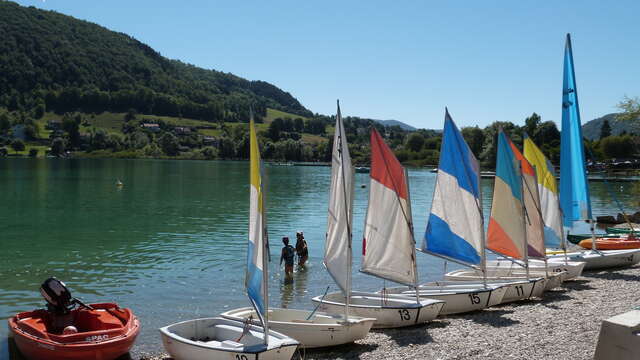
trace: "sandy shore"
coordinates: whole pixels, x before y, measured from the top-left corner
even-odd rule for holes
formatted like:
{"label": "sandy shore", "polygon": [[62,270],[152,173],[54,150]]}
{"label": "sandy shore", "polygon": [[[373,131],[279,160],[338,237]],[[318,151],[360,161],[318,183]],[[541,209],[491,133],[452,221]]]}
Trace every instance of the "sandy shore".
{"label": "sandy shore", "polygon": [[[563,283],[563,288],[545,293],[544,299],[528,301],[486,309],[475,313],[440,318],[426,325],[408,328],[373,331],[364,339],[356,343],[328,350],[306,351],[305,359],[462,359],[591,359],[595,351],[601,320],[630,310],[640,304],[640,265],[626,269],[591,272],[586,272],[577,280]],[[134,358],[142,360],[170,360],[165,354],[137,354]]]}

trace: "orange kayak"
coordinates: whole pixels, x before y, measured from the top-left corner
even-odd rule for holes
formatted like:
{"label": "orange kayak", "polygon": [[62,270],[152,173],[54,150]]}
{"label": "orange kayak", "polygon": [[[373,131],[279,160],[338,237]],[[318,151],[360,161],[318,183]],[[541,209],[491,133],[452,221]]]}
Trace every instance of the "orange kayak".
{"label": "orange kayak", "polygon": [[[640,248],[640,239],[632,237],[627,238],[596,238],[596,246],[598,250],[617,250],[632,249],[636,249]],[[592,249],[592,238],[588,238],[579,242],[579,246],[580,246],[586,249]]]}
{"label": "orange kayak", "polygon": [[81,308],[72,311],[74,327],[78,332],[68,333],[61,333],[52,329],[51,317],[50,313],[44,310],[37,310],[19,313],[8,320],[10,330],[18,349],[24,357],[30,360],[45,360],[49,359],[64,360],[113,360],[129,352],[140,330],[140,324],[137,318],[129,309],[122,309],[113,303],[89,304],[93,309]]}

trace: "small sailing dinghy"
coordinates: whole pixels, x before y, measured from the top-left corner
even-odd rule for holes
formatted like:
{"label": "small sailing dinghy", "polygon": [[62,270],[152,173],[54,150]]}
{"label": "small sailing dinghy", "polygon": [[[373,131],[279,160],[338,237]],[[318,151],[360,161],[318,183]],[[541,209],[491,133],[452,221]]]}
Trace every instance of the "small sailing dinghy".
{"label": "small sailing dinghy", "polygon": [[[501,282],[509,280],[513,280],[521,282],[512,287],[503,298],[503,302],[515,301],[535,297],[540,297],[547,286],[547,277],[536,274],[532,274],[528,265],[530,247],[528,236],[535,234],[537,242],[543,241],[538,220],[530,221],[537,218],[534,210],[527,214],[527,205],[531,206],[533,193],[524,191],[526,184],[522,176],[521,163],[514,153],[509,140],[501,130],[498,135],[498,149],[495,181],[490,220],[487,237],[487,248],[503,257],[521,261],[524,266],[522,273],[514,273],[504,274],[494,269],[491,274],[483,274],[476,270],[457,270],[449,273],[444,277],[448,280],[479,280],[486,276],[489,280]],[[554,280],[553,285],[561,283],[561,279]],[[548,277],[559,276],[551,274]],[[530,249],[535,251],[535,246]]]}
{"label": "small sailing dinghy", "polygon": [[[595,239],[597,248],[603,250],[612,250],[635,249],[640,249],[640,239],[633,236],[622,238],[606,238],[604,237]],[[579,246],[586,249],[590,249],[594,246],[592,245],[593,239],[586,239],[579,242]]]}
{"label": "small sailing dinghy", "polygon": [[640,233],[640,228],[636,227],[630,228],[632,227],[608,227],[607,226],[606,231],[611,234],[628,234],[633,232],[636,233]]}
{"label": "small sailing dinghy", "polygon": [[[590,225],[592,237],[594,234],[595,223],[591,210],[590,195],[585,163],[584,148],[572,50],[570,35],[567,33],[564,60],[561,145],[560,206],[564,226],[570,229],[577,221],[587,221]],[[592,249],[581,251],[548,256],[551,261],[562,261],[563,257],[572,261],[586,261],[585,269],[595,269],[611,267],[630,266],[640,262],[640,249],[624,250],[609,250],[599,251],[597,247],[597,241],[592,241]]]}
{"label": "small sailing dinghy", "polygon": [[[340,288],[346,293],[350,292],[351,258],[351,229],[354,176],[346,141],[346,137],[338,103],[334,140],[328,226],[325,257],[325,264],[328,270]],[[270,328],[277,331],[290,336],[300,342],[301,347],[310,348],[333,346],[345,344],[366,337],[376,319],[349,315],[348,307],[344,307],[346,312],[342,315],[331,315],[314,311],[287,309],[270,309],[268,319]],[[257,324],[258,316],[253,308],[242,308],[226,312],[221,315],[230,319],[241,320],[254,319]]]}
{"label": "small sailing dinghy", "polygon": [[[363,248],[362,272],[402,284],[417,286],[417,272],[415,260],[415,243],[412,226],[408,182],[406,172],[374,127],[371,133],[371,152],[370,193],[364,233]],[[350,273],[351,251],[350,242],[338,241],[328,235],[325,254],[325,262],[330,273],[342,291],[314,297],[313,301],[319,303],[319,310],[330,313],[347,313],[365,317],[376,318],[373,328],[393,328],[421,324],[432,320],[437,317],[444,305],[443,301],[422,298],[418,295],[415,299],[389,297],[379,293],[359,292],[350,290]],[[343,186],[343,191],[353,193],[352,184],[350,189]],[[330,215],[329,227],[334,226],[332,220]],[[346,139],[342,139],[344,145],[346,150]],[[345,216],[335,213],[334,216]]]}
{"label": "small sailing dinghy", "polygon": [[30,360],[113,360],[129,352],[140,330],[140,322],[130,309],[121,308],[113,303],[84,304],[79,299],[74,299],[64,283],[54,278],[49,278],[43,284],[40,291],[47,301],[47,310],[43,309],[19,313],[8,320],[10,332],[21,354]]}
{"label": "small sailing dinghy", "polygon": [[[485,267],[484,234],[481,209],[480,176],[478,163],[446,109],[444,128],[436,183],[430,215],[421,251],[441,258],[484,271]],[[417,288],[419,295],[446,301],[441,314],[454,314],[480,310],[502,302],[508,288],[498,284],[488,284],[484,278],[479,281],[475,279],[465,282],[438,282],[423,284]],[[415,296],[415,290],[405,287],[384,288],[386,294],[409,296]]]}
{"label": "small sailing dinghy", "polygon": [[290,360],[300,344],[292,338],[269,329],[268,294],[268,246],[264,206],[263,184],[261,177],[261,164],[253,117],[250,121],[250,196],[249,235],[245,285],[249,299],[262,326],[253,325],[251,321],[237,321],[219,317],[190,320],[170,325],[160,329],[163,345],[174,360],[257,359]]}
{"label": "small sailing dinghy", "polygon": [[[528,261],[526,264],[520,260],[513,260],[512,267],[496,266],[488,266],[489,271],[498,276],[522,274],[523,267],[527,266],[531,275],[536,276],[542,276],[547,280],[545,290],[549,290],[559,286],[570,275],[561,268],[556,266],[552,272],[549,267],[546,255],[546,233],[542,210],[539,187],[537,186],[539,182],[536,169],[532,165],[509,138],[505,136],[507,141],[520,169],[520,173],[522,181],[522,191],[525,214],[525,227],[527,254]],[[584,265],[573,268],[574,272],[582,269]],[[539,260],[534,262],[532,267],[532,260]],[[568,262],[564,267],[569,267]],[[508,257],[503,260],[510,260]]]}

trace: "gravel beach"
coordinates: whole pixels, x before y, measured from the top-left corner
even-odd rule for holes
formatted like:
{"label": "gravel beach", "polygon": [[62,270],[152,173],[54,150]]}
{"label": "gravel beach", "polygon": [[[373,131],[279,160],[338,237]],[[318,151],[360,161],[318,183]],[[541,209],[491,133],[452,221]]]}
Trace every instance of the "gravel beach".
{"label": "gravel beach", "polygon": [[[591,359],[595,351],[601,320],[630,310],[640,304],[640,265],[625,269],[587,272],[576,280],[564,283],[562,288],[545,293],[544,299],[527,301],[495,307],[474,313],[440,318],[426,325],[408,328],[373,331],[364,339],[352,344],[328,350],[311,350],[306,352],[305,359],[472,359]],[[171,360],[168,356],[161,354],[134,354],[135,360]]]}

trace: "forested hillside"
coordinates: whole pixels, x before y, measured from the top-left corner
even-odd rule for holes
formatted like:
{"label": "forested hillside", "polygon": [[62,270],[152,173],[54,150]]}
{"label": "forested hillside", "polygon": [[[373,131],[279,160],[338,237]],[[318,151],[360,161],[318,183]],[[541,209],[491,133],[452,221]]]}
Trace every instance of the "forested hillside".
{"label": "forested hillside", "polygon": [[174,60],[167,59],[145,44],[125,34],[113,32],[101,26],[55,12],[26,7],[7,1],[0,1],[0,94],[0,107],[6,107],[11,111],[39,107],[58,113],[77,111],[88,113],[100,113],[104,111],[125,112],[132,109],[139,113],[189,118],[211,121],[248,121],[248,105],[252,105],[258,117],[265,116],[267,107],[302,116],[310,116],[311,112],[304,107],[291,95],[266,82],[245,80],[232,74],[203,69]]}

